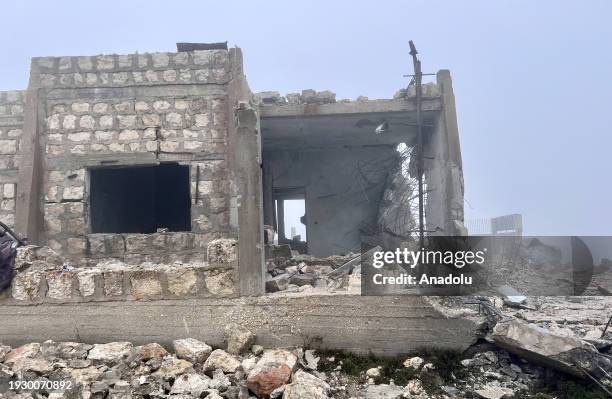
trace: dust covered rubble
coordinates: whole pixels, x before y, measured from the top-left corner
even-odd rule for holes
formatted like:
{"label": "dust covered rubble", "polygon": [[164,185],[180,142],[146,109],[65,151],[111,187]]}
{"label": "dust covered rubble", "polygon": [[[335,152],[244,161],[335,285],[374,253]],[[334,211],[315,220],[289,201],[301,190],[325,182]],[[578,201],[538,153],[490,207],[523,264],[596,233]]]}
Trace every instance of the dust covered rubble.
{"label": "dust covered rubble", "polygon": [[266,282],[266,292],[271,293],[281,292],[286,293],[347,293],[360,294],[360,272],[359,267],[351,268],[342,267],[350,263],[358,264],[359,254],[334,255],[326,258],[318,258],[310,255],[302,254],[292,251],[289,245],[267,245],[266,267],[267,271]]}
{"label": "dust covered rubble", "polygon": [[[167,349],[156,343],[137,346],[129,342],[115,342],[99,344],[48,341],[41,343],[30,343],[17,348],[0,345],[0,398],[47,398],[122,399],[169,398],[250,399],[258,398],[313,399],[336,398],[344,399],[433,398],[529,398],[539,392],[539,398],[555,398],[555,393],[568,387],[585,395],[597,393],[596,388],[583,380],[579,380],[516,356],[492,343],[482,342],[463,353],[442,350],[424,349],[409,356],[392,358],[354,355],[346,352],[300,348],[264,348],[256,343],[256,335],[243,326],[227,325],[225,336],[228,348],[214,348],[194,338],[179,338]],[[46,389],[30,392],[7,389],[11,381],[72,381],[72,389],[61,393]]]}

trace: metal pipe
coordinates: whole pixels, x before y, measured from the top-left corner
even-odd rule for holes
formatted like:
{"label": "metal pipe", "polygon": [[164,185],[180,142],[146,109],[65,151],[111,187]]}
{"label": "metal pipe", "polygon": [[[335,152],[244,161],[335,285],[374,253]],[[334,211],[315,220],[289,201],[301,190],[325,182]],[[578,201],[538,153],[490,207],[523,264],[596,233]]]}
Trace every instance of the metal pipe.
{"label": "metal pipe", "polygon": [[424,206],[423,183],[424,164],[423,159],[423,143],[422,120],[422,78],[421,63],[417,56],[418,52],[412,40],[409,41],[410,51],[413,60],[414,74],[414,78],[416,93],[416,110],[417,146],[417,152],[416,150],[417,160],[418,199],[419,215],[419,242],[420,248],[424,248]]}

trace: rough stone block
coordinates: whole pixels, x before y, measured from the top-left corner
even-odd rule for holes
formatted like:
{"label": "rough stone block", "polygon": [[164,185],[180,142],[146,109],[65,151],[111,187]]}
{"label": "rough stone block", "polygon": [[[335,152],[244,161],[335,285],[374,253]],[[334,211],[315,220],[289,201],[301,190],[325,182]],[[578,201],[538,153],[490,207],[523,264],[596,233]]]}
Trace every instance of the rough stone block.
{"label": "rough stone block", "polygon": [[142,252],[147,250],[149,245],[148,240],[148,236],[144,234],[128,234],[125,238],[126,251],[131,252]]}
{"label": "rough stone block", "polygon": [[104,286],[104,292],[106,296],[119,296],[123,295],[123,270],[110,270],[103,272]]}
{"label": "rough stone block", "polygon": [[79,200],[83,199],[84,191],[84,187],[82,186],[74,186],[70,187],[65,187],[63,191],[62,198],[65,200]]}
{"label": "rough stone block", "polygon": [[205,282],[208,290],[211,294],[221,296],[228,296],[234,294],[234,287],[233,270],[213,270],[206,272]]}
{"label": "rough stone block", "polygon": [[95,295],[96,278],[102,274],[98,271],[90,270],[80,271],[77,275],[78,284],[78,288],[80,293],[83,297],[89,297]]}
{"label": "rough stone block", "polygon": [[72,285],[73,273],[65,271],[51,271],[46,273],[46,279],[48,286],[47,297],[54,299],[67,299],[71,298],[72,294]]}
{"label": "rough stone block", "polygon": [[136,300],[155,298],[161,296],[162,292],[162,288],[160,280],[160,274],[155,271],[140,271],[132,274],[130,278],[131,286],[131,294]]}
{"label": "rough stone block", "polygon": [[181,297],[198,294],[198,273],[193,269],[173,268],[166,272],[168,286],[168,290],[173,294],[179,297]]}
{"label": "rough stone block", "polygon": [[9,154],[15,154],[17,151],[17,141],[15,140],[0,140],[0,154],[6,155]]}
{"label": "rough stone block", "polygon": [[20,273],[16,275],[12,283],[12,295],[15,300],[35,300],[39,298],[39,290],[42,274],[39,272],[27,272],[23,273]]}
{"label": "rough stone block", "polygon": [[207,258],[210,263],[222,263],[227,264],[236,261],[237,257],[237,242],[235,239],[225,238],[217,239],[210,242],[207,248]]}

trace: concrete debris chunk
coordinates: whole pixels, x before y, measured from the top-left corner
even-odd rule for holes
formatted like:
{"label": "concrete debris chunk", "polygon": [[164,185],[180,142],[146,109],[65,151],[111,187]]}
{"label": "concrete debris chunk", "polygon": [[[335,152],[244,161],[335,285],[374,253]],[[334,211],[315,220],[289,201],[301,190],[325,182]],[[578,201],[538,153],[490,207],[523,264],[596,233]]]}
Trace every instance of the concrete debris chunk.
{"label": "concrete debris chunk", "polygon": [[580,377],[586,377],[584,370],[597,377],[601,376],[601,370],[612,370],[612,360],[600,353],[592,344],[572,336],[557,335],[546,329],[515,319],[498,322],[490,335],[491,339],[500,346],[510,352],[545,366]]}
{"label": "concrete debris chunk", "polygon": [[192,338],[186,338],[173,341],[173,346],[177,357],[183,359],[187,360],[192,363],[200,363],[205,361],[212,352],[212,348],[208,345],[196,339]]}

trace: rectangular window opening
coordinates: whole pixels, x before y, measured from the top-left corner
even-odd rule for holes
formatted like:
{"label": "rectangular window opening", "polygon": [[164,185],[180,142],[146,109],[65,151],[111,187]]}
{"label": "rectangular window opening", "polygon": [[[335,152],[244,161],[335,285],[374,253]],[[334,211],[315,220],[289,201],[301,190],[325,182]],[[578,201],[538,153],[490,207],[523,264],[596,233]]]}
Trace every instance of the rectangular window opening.
{"label": "rectangular window opening", "polygon": [[143,166],[90,169],[90,217],[92,233],[154,233],[161,229],[172,231],[191,231],[191,207],[189,167],[175,163],[163,163],[155,166]]}

